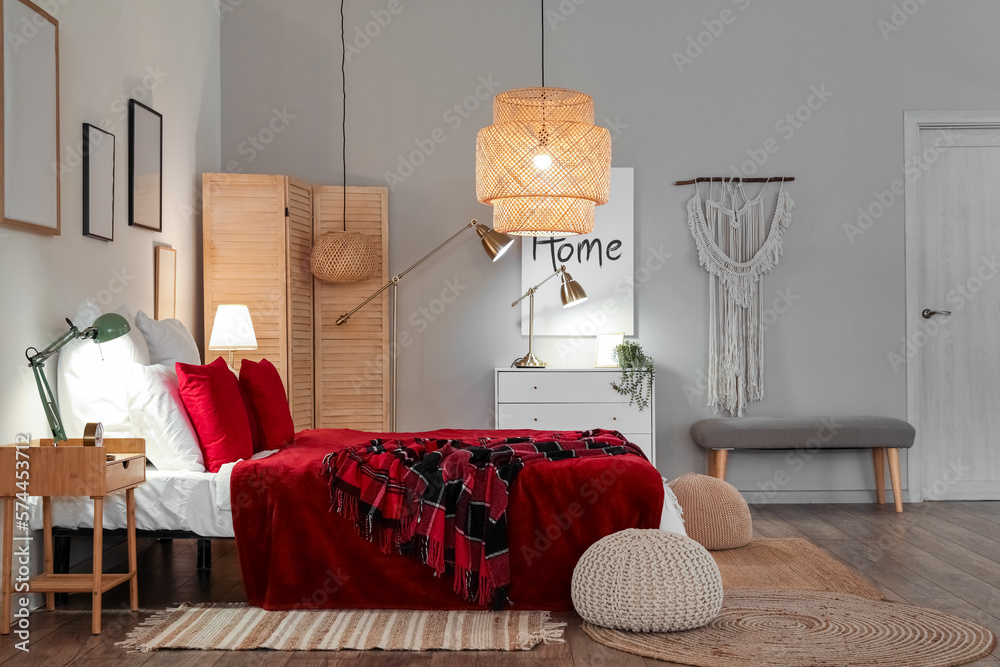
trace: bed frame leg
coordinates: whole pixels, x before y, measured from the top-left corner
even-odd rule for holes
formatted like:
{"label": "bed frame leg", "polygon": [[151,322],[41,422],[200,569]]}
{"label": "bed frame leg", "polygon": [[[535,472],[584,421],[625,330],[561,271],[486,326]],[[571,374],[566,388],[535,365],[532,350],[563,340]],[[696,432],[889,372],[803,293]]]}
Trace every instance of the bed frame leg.
{"label": "bed frame leg", "polygon": [[[70,550],[71,538],[67,535],[53,535],[53,569],[55,574],[69,574],[69,569],[71,548]],[[63,605],[68,604],[68,593],[56,593],[54,600],[57,605]]]}
{"label": "bed frame leg", "polygon": [[211,554],[211,539],[197,539],[197,567],[198,571],[210,571],[212,559]]}

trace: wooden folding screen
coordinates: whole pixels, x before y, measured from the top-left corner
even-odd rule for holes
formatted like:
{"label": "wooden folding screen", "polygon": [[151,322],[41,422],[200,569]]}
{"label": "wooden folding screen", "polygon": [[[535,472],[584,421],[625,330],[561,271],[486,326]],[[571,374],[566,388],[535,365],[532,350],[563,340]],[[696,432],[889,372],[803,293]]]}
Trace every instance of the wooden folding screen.
{"label": "wooden folding screen", "polygon": [[[389,431],[390,382],[389,371],[389,291],[384,292],[351,317],[347,323],[337,327],[337,317],[350,311],[388,281],[388,248],[387,189],[376,187],[347,187],[347,231],[370,235],[380,259],[380,269],[370,278],[361,282],[332,284],[315,280],[316,424],[318,428],[331,427],[378,431]],[[343,187],[317,186],[314,190],[314,235],[344,230],[343,213]]]}

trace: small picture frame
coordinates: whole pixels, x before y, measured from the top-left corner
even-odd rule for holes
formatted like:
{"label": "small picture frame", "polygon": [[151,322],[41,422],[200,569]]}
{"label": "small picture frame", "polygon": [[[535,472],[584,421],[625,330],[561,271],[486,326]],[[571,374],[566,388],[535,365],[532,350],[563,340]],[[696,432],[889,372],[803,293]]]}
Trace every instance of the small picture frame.
{"label": "small picture frame", "polygon": [[617,346],[623,343],[624,339],[624,332],[614,332],[616,333],[597,334],[597,343],[595,363],[594,368],[617,368],[618,366],[614,359],[614,351]]}
{"label": "small picture frame", "polygon": [[115,135],[89,123],[83,123],[83,235],[108,242],[113,241],[114,226],[115,156]]}
{"label": "small picture frame", "polygon": [[165,246],[156,246],[155,251],[155,276],[154,319],[159,320],[176,318],[176,268],[177,254],[176,250]]}
{"label": "small picture frame", "polygon": [[162,233],[162,115],[151,108],[131,98],[129,102],[129,225]]}

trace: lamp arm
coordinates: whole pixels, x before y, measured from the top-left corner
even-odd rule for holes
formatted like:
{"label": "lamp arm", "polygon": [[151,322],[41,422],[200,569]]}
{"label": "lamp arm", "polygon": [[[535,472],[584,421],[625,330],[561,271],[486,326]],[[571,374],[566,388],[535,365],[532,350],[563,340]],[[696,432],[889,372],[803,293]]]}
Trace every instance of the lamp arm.
{"label": "lamp arm", "polygon": [[400,279],[451,242],[460,235],[467,229],[472,228],[477,224],[477,220],[473,220],[464,226],[457,232],[400,273],[392,277],[389,281],[361,303],[349,312],[340,316],[335,323],[339,326],[349,321],[350,317],[390,287],[398,283]]}
{"label": "lamp arm", "polygon": [[[70,325],[70,329],[59,338],[41,351],[34,348],[28,348],[25,353],[31,367],[42,366],[43,362],[55,354],[70,342],[78,338],[85,338],[90,336],[97,331],[91,327],[86,329],[81,332],[77,327],[67,320]],[[34,353],[30,352],[34,349]]]}
{"label": "lamp arm", "polygon": [[539,283],[532,287],[525,293],[511,304],[512,308],[530,295],[532,295],[544,284],[556,276],[562,273],[565,273],[565,265],[562,265],[558,270],[548,276]]}
{"label": "lamp arm", "polygon": [[55,399],[44,372],[44,362],[72,341],[78,338],[87,338],[96,335],[97,330],[91,327],[81,331],[67,319],[70,329],[58,339],[41,351],[31,348],[26,349],[26,355],[33,372],[39,394],[42,401],[47,420],[56,443],[66,440],[66,434]]}

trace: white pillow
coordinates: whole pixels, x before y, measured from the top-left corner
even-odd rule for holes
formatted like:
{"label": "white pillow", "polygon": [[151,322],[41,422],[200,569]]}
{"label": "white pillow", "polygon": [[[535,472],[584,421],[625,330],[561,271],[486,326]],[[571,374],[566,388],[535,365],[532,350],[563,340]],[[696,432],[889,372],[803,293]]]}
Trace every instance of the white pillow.
{"label": "white pillow", "polygon": [[[141,335],[131,333],[100,345],[91,340],[76,340],[65,346],[58,355],[57,388],[59,399],[58,403],[67,437],[81,438],[86,422],[98,421],[103,422],[105,437],[132,437],[127,398],[127,386],[132,366],[149,364],[148,351]],[[78,311],[79,320],[73,322],[81,330],[92,324],[93,308],[85,304]],[[126,310],[119,308],[119,313],[131,320]]]}
{"label": "white pillow", "polygon": [[198,365],[202,363],[200,353],[194,339],[182,323],[178,319],[152,320],[141,310],[136,313],[135,320],[138,328],[144,338],[149,350],[150,364],[161,364],[173,369],[176,362]]}
{"label": "white pillow", "polygon": [[130,419],[135,437],[145,438],[146,456],[159,470],[180,470],[205,472],[204,459],[193,427],[179,396],[178,383],[174,368],[163,365],[140,366],[135,364],[131,370],[128,386],[128,403]]}

